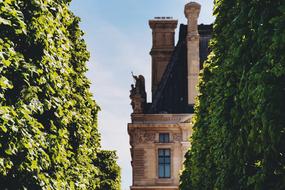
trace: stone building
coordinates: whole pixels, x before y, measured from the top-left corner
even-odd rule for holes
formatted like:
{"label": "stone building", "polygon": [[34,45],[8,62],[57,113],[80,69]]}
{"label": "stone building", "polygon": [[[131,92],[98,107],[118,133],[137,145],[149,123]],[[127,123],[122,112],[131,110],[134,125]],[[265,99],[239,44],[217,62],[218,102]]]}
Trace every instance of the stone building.
{"label": "stone building", "polygon": [[191,2],[185,5],[185,15],[188,21],[187,25],[180,24],[179,38],[175,47],[175,31],[178,22],[170,17],[156,17],[148,22],[152,30],[153,44],[150,54],[152,58],[152,102],[147,104],[147,95],[145,89],[145,81],[143,76],[134,76],[135,83],[132,87],[130,96],[133,109],[131,116],[131,123],[128,124],[128,131],[130,138],[133,178],[133,183],[130,190],[178,190],[179,182],[179,174],[182,168],[185,153],[190,146],[190,142],[188,140],[192,133],[191,119],[193,115],[193,107],[195,98],[197,94],[198,75],[204,61],[209,53],[208,44],[211,37],[212,25],[198,25],[197,22],[201,6],[197,3]]}

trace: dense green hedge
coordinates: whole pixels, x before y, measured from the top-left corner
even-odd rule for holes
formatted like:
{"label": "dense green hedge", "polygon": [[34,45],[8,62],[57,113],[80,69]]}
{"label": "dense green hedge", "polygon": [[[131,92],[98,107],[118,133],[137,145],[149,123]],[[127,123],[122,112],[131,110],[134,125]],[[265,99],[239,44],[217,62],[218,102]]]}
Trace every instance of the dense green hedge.
{"label": "dense green hedge", "polygon": [[[75,17],[69,9],[70,0],[0,0],[0,183],[1,189],[56,189],[98,189],[101,185],[100,179],[101,173],[97,156],[99,149],[100,138],[97,129],[97,113],[99,109],[92,97],[89,87],[89,82],[84,74],[87,70],[86,62],[89,58],[89,54],[82,36],[82,32],[78,27],[79,18]],[[115,159],[115,155],[110,157],[106,159]]]}
{"label": "dense green hedge", "polygon": [[100,172],[99,174],[100,186],[98,189],[99,190],[119,190],[121,189],[120,184],[121,182],[120,169],[116,163],[117,157],[114,151],[99,151],[97,154],[96,166],[99,168]]}
{"label": "dense green hedge", "polygon": [[194,133],[192,139],[192,149],[186,154],[185,169],[181,177],[181,190],[188,190],[192,189],[199,190],[236,190],[240,189],[247,190],[278,190],[285,189],[285,23],[285,0],[280,0],[216,0],[214,11],[216,18],[214,25],[214,35],[211,43],[212,51],[201,75],[201,80],[199,85],[200,93],[195,111],[194,126]]}

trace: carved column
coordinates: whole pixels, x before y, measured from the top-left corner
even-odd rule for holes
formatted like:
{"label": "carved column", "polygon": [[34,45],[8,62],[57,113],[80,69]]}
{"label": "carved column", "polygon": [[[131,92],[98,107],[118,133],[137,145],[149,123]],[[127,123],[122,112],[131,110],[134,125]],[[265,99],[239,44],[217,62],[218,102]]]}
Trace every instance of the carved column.
{"label": "carved column", "polygon": [[199,44],[199,39],[198,26],[197,21],[200,13],[201,5],[195,2],[191,2],[185,5],[185,15],[188,21],[188,25],[187,44],[187,57],[188,61],[187,65],[188,69],[188,104],[194,104],[195,100],[195,96],[196,97],[198,93],[197,91],[198,79],[200,69]]}

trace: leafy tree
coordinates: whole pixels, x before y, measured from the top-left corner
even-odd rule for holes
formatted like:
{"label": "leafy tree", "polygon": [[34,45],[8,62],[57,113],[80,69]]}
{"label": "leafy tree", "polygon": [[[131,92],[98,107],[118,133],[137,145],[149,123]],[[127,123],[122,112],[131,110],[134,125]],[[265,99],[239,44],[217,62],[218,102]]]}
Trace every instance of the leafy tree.
{"label": "leafy tree", "polygon": [[120,169],[117,164],[116,161],[117,157],[114,151],[101,151],[97,153],[97,160],[95,165],[99,168],[100,172],[99,175],[100,183],[100,187],[97,189],[100,190],[120,190],[120,180],[121,182],[120,173]]}
{"label": "leafy tree", "polygon": [[[97,129],[97,113],[99,109],[92,97],[89,88],[89,82],[84,74],[87,70],[86,62],[89,58],[89,54],[82,36],[82,32],[78,26],[79,18],[74,16],[69,9],[70,0],[0,0],[0,179],[1,189],[9,189],[13,190],[20,189],[98,189],[100,185],[99,173],[97,153],[100,147],[100,141]],[[101,162],[107,162],[102,158]],[[113,156],[107,159],[115,158]]]}
{"label": "leafy tree", "polygon": [[281,0],[267,1],[254,0],[250,1],[244,0],[235,0],[231,1],[221,0],[215,0],[215,7],[214,12],[216,19],[214,26],[214,35],[211,44],[212,51],[201,75],[201,80],[199,85],[200,93],[195,111],[194,126],[194,133],[192,139],[192,147],[186,155],[185,169],[181,177],[181,190],[188,189],[203,190],[207,189],[232,190],[242,189],[247,190],[278,190],[285,189],[285,57],[285,1]]}

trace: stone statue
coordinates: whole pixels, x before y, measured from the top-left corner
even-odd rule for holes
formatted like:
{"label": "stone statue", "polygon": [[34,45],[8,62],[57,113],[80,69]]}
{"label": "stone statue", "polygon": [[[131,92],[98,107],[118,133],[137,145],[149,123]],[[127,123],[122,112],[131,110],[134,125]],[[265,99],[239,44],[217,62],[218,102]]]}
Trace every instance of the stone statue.
{"label": "stone statue", "polygon": [[132,75],[134,79],[135,85],[133,83],[131,86],[130,94],[131,104],[133,109],[133,113],[143,113],[145,104],[146,102],[146,97],[145,84],[145,80],[143,76],[142,75],[136,76],[132,74]]}

